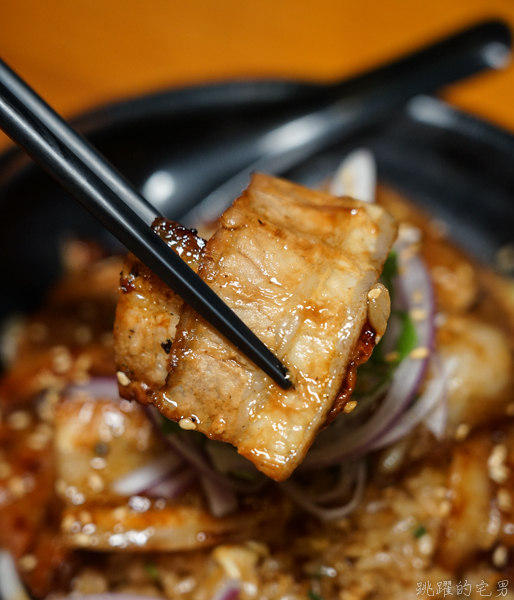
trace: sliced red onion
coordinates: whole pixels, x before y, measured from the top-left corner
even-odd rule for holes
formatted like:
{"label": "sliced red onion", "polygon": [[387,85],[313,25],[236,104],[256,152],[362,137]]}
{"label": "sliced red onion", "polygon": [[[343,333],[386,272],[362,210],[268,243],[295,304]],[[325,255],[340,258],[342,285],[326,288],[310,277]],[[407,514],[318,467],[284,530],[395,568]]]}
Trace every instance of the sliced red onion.
{"label": "sliced red onion", "polygon": [[314,503],[321,504],[331,502],[345,496],[345,495],[349,493],[351,487],[355,480],[356,475],[356,471],[359,465],[359,461],[349,461],[340,465],[340,470],[338,480],[335,486],[331,489],[326,491],[313,494],[310,498]]}
{"label": "sliced red onion", "polygon": [[147,412],[155,426],[156,430],[168,446],[175,451],[200,474],[211,479],[228,488],[241,493],[253,493],[259,490],[269,482],[264,476],[255,482],[238,482],[214,470],[209,461],[204,451],[191,440],[191,436],[188,437],[187,432],[183,434],[178,433],[167,435],[163,434],[159,424],[162,417],[155,407],[147,406]]}
{"label": "sliced red onion", "polygon": [[337,196],[349,196],[355,199],[366,202],[374,202],[375,198],[376,184],[376,164],[373,153],[369,150],[365,148],[360,148],[351,152],[341,163],[332,179],[329,190],[330,193]]}
{"label": "sliced red onion", "polygon": [[159,482],[146,490],[147,495],[153,498],[162,498],[170,500],[176,499],[189,489],[197,478],[197,473],[193,470],[186,467],[186,468]]}
{"label": "sliced red onion", "polygon": [[258,477],[259,473],[254,464],[244,457],[237,453],[237,451],[231,444],[213,440],[207,440],[205,446],[206,452],[214,468],[219,472],[225,474],[239,471],[247,473],[251,476],[254,475]]}
{"label": "sliced red onion", "polygon": [[443,440],[448,420],[448,406],[446,393],[444,394],[442,400],[437,404],[435,408],[424,420],[424,424],[429,431],[431,431],[437,440]]}
{"label": "sliced red onion", "polygon": [[241,581],[233,579],[229,579],[224,582],[219,590],[215,594],[211,600],[237,600],[241,590]]}
{"label": "sliced red onion", "polygon": [[175,453],[170,452],[165,455],[157,458],[151,462],[123,476],[112,483],[111,488],[115,493],[124,496],[131,496],[140,494],[153,487],[164,480],[166,480],[184,464],[183,460]]}
{"label": "sliced red onion", "polygon": [[436,439],[440,440],[445,436],[448,419],[448,385],[458,361],[457,357],[453,357],[443,363],[442,370],[446,385],[445,393],[442,399],[436,406],[434,410],[428,414],[424,421],[425,426],[432,432]]}
{"label": "sliced red onion", "polygon": [[209,477],[204,476],[200,476],[201,485],[207,499],[211,514],[216,517],[224,517],[236,511],[238,507],[238,500],[237,496],[233,490]]}
{"label": "sliced red onion", "polygon": [[339,417],[332,427],[321,433],[300,467],[303,470],[314,469],[339,463],[348,458],[359,456],[370,450],[395,424],[412,402],[425,374],[434,343],[434,322],[435,306],[432,285],[428,272],[423,261],[417,252],[408,230],[400,238],[396,245],[399,273],[398,284],[410,313],[414,315],[413,320],[417,335],[417,349],[402,361],[395,372],[391,385],[376,411],[362,426],[354,426],[361,413],[358,406],[349,420],[346,415]]}
{"label": "sliced red onion", "polygon": [[256,482],[238,482],[216,471],[211,465],[204,451],[195,444],[187,439],[187,434],[174,434],[166,436],[171,447],[175,449],[182,457],[194,467],[204,476],[234,491],[245,493],[253,493],[259,490],[269,482],[264,476],[260,477]]}
{"label": "sliced red onion", "polygon": [[431,376],[422,395],[398,420],[394,426],[384,435],[377,440],[369,450],[377,450],[393,443],[404,437],[426,418],[439,404],[444,403],[446,393],[448,378],[447,374],[443,368],[440,360],[437,355],[433,355],[431,363]]}
{"label": "sliced red onion", "polygon": [[67,597],[66,596],[67,600],[78,600],[76,599],[85,600],[148,600],[152,597],[147,596],[131,594],[114,592],[107,592],[100,594],[90,594],[82,595],[75,593]]}
{"label": "sliced red onion", "polygon": [[358,505],[362,497],[365,485],[366,477],[366,472],[364,460],[360,460],[358,464],[355,481],[355,489],[352,497],[345,505],[333,508],[327,508],[322,506],[308,497],[302,487],[292,480],[288,480],[279,484],[280,488],[299,506],[304,510],[324,521],[334,520],[343,518],[352,512]]}
{"label": "sliced red onion", "polygon": [[14,560],[10,554],[6,551],[0,550],[0,598],[3,600],[30,600],[19,577]]}
{"label": "sliced red onion", "polygon": [[95,377],[86,383],[74,385],[67,388],[65,392],[67,395],[86,394],[94,398],[106,398],[119,400],[120,399],[117,379],[112,377]]}
{"label": "sliced red onion", "polygon": [[[82,595],[75,593],[72,595],[67,597],[67,600],[74,600],[78,599],[83,600],[148,600],[149,596],[145,596],[125,593],[107,592],[109,593],[95,594],[90,594]],[[241,582],[239,581],[230,579],[224,582],[221,587],[212,598],[211,600],[237,600],[241,590]],[[24,598],[28,600],[26,593]],[[11,598],[7,598],[6,600],[11,600]]]}

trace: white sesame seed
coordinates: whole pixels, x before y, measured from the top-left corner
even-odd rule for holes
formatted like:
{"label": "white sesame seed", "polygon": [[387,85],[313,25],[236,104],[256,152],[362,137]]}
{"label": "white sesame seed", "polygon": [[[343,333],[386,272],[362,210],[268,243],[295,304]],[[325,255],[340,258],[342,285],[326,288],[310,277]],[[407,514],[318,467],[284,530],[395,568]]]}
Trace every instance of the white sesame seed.
{"label": "white sesame seed", "polygon": [[353,400],[347,402],[344,407],[343,410],[344,413],[351,413],[355,409],[357,405],[357,401]]}
{"label": "white sesame seed", "polygon": [[370,290],[369,289],[368,295],[367,293],[369,299],[373,299],[374,300],[378,299],[379,297],[382,293],[382,289],[379,287],[375,287]]}
{"label": "white sesame seed", "polygon": [[131,382],[131,381],[125,373],[121,371],[118,371],[116,375],[119,383],[122,386],[128,386]]}
{"label": "white sesame seed", "polygon": [[503,444],[496,444],[493,449],[491,454],[488,459],[488,467],[500,466],[504,463],[507,456],[507,447]]}
{"label": "white sesame seed", "polygon": [[76,519],[73,515],[67,514],[63,519],[61,523],[61,529],[64,531],[70,531]]}
{"label": "white sesame seed", "polygon": [[507,512],[512,509],[512,498],[509,492],[505,489],[502,488],[498,490],[497,497],[498,505],[501,511]]}
{"label": "white sesame seed", "polygon": [[451,502],[448,500],[443,500],[440,505],[439,508],[439,516],[444,518],[450,514],[452,506]]}
{"label": "white sesame seed", "polygon": [[100,470],[105,468],[107,464],[107,463],[105,459],[101,457],[95,457],[90,460],[90,465],[93,469]]}
{"label": "white sesame seed", "polygon": [[30,572],[36,567],[38,562],[36,557],[32,554],[28,554],[20,558],[18,562],[19,569],[25,572]]}
{"label": "white sesame seed", "polygon": [[195,430],[196,428],[196,424],[189,418],[184,418],[179,421],[179,425],[182,429],[187,430]]}
{"label": "white sesame seed", "polygon": [[72,496],[78,492],[77,488],[74,486],[67,486],[65,490],[65,496],[68,498],[72,498]]}
{"label": "white sesame seed", "polygon": [[92,473],[88,478],[88,482],[89,486],[94,493],[98,493],[102,491],[104,488],[104,483],[102,478],[96,473]]}
{"label": "white sesame seed", "polygon": [[128,515],[128,508],[124,506],[117,508],[113,510],[113,518],[119,521],[125,520]]}
{"label": "white sesame seed", "polygon": [[489,477],[494,481],[498,483],[502,483],[509,477],[509,468],[504,464],[508,453],[507,447],[503,444],[496,444],[494,447],[488,459],[487,466],[488,464]]}
{"label": "white sesame seed", "polygon": [[434,496],[437,498],[443,499],[447,497],[447,490],[446,488],[442,486],[437,486],[439,487],[434,488]]}
{"label": "white sesame seed", "polygon": [[68,372],[73,365],[73,360],[71,355],[69,351],[66,347],[62,346],[57,346],[52,349],[52,367],[54,372],[59,374],[63,374]]}
{"label": "white sesame seed", "polygon": [[132,510],[139,513],[143,513],[148,511],[151,507],[151,502],[148,498],[140,496],[134,496],[129,499],[128,504]]}
{"label": "white sesame seed", "polygon": [[27,437],[26,443],[29,448],[36,451],[41,451],[47,446],[51,439],[52,435],[52,430],[48,424],[43,423],[39,425],[34,432]]}
{"label": "white sesame seed", "polygon": [[439,328],[445,325],[448,319],[446,314],[440,312],[436,314],[434,318],[434,323],[437,328]]}
{"label": "white sesame seed", "polygon": [[85,494],[77,493],[71,497],[71,503],[77,506],[80,505],[84,503],[86,499],[84,495]]}
{"label": "white sesame seed", "polygon": [[55,490],[59,496],[64,497],[66,496],[66,492],[67,488],[66,482],[62,479],[58,478],[55,482]]}
{"label": "white sesame seed", "polygon": [[23,482],[21,477],[12,477],[8,482],[7,486],[12,495],[16,498],[22,497],[25,493],[25,486]]}
{"label": "white sesame seed", "polygon": [[503,531],[508,535],[514,535],[514,524],[512,523],[506,523],[503,528]]}
{"label": "white sesame seed", "polygon": [[96,525],[95,525],[92,523],[88,523],[82,528],[82,532],[87,535],[91,535],[95,533],[96,529]]}
{"label": "white sesame seed", "polygon": [[424,309],[418,308],[414,308],[410,310],[409,314],[412,320],[415,321],[420,321],[425,320],[428,316],[428,312]]}
{"label": "white sesame seed", "polygon": [[36,485],[36,481],[34,477],[31,475],[25,475],[22,479],[22,483],[24,490],[25,494],[31,492],[35,489]]}
{"label": "white sesame seed", "polygon": [[433,540],[430,534],[424,534],[418,541],[418,548],[421,554],[428,556],[433,552],[434,546]]}
{"label": "white sesame seed", "polygon": [[415,290],[412,295],[412,298],[414,302],[421,302],[423,299],[423,292],[420,290]]}
{"label": "white sesame seed", "polygon": [[416,348],[410,352],[410,358],[414,359],[415,360],[420,360],[425,358],[428,357],[429,353],[429,349],[426,347],[421,346],[421,347]]}
{"label": "white sesame seed", "polygon": [[80,511],[79,515],[79,519],[82,524],[83,525],[92,522],[92,518],[91,514],[87,511]]}
{"label": "white sesame seed", "polygon": [[397,351],[392,351],[387,353],[384,357],[385,361],[389,363],[396,362],[400,357],[400,353]]}
{"label": "white sesame seed", "polygon": [[470,429],[468,425],[463,423],[456,428],[455,437],[456,441],[463,441],[469,434]]}
{"label": "white sesame seed", "polygon": [[82,527],[81,523],[77,520],[74,520],[71,525],[69,531],[72,533],[78,533],[80,532]]}
{"label": "white sesame seed", "polygon": [[120,404],[120,410],[123,412],[128,413],[132,411],[134,407],[133,403],[125,399],[123,399]]}
{"label": "white sesame seed", "polygon": [[76,545],[81,547],[85,547],[89,546],[90,542],[90,536],[84,533],[78,533],[73,536],[73,540]]}
{"label": "white sesame seed", "polygon": [[93,362],[92,358],[89,354],[85,353],[80,355],[79,355],[77,359],[75,364],[77,371],[82,372],[87,372],[90,368],[92,366],[92,362]]}
{"label": "white sesame seed", "polygon": [[493,565],[497,568],[502,568],[507,565],[508,557],[508,551],[506,547],[501,545],[495,549],[493,553],[492,560]]}
{"label": "white sesame seed", "polygon": [[508,479],[509,475],[509,469],[504,465],[499,466],[491,468],[489,471],[489,475],[491,479],[497,483],[504,483]]}
{"label": "white sesame seed", "polygon": [[25,411],[16,411],[7,416],[7,420],[8,426],[12,429],[17,431],[25,429],[31,424],[31,416],[29,412]]}

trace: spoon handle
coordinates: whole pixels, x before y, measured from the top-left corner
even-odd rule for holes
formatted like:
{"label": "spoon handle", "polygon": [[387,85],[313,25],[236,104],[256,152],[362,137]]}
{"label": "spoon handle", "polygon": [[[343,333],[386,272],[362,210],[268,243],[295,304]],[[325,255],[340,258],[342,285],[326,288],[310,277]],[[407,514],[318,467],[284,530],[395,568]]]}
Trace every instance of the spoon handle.
{"label": "spoon handle", "polygon": [[447,85],[468,77],[486,69],[502,69],[506,67],[511,56],[512,34],[507,24],[499,20],[488,20],[476,24],[441,39],[403,57],[344,81],[333,84],[327,88],[326,92],[333,100],[347,96],[365,96],[376,91],[396,89],[398,95],[408,99],[417,94],[430,94]]}
{"label": "spoon handle", "polygon": [[[487,21],[454,34],[405,57],[346,81],[328,87],[312,98],[303,114],[297,112],[285,122],[258,132],[246,144],[246,154],[239,150],[239,155],[247,160],[246,165],[240,165],[240,170],[227,174],[227,180],[181,218],[186,225],[212,222],[246,186],[252,172],[261,171],[277,175],[297,165],[316,153],[386,118],[403,107],[415,96],[433,93],[447,85],[488,68],[499,69],[506,66],[510,57],[511,36],[509,28],[501,21]],[[202,169],[209,173],[209,162],[207,156],[202,162]],[[212,161],[218,160],[213,154]]]}

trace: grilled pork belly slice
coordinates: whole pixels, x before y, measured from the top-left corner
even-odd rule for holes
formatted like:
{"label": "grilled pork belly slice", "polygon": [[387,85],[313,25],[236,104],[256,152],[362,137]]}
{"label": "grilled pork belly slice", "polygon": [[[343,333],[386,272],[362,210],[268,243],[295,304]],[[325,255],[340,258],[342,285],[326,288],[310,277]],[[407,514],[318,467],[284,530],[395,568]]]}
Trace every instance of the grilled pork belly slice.
{"label": "grilled pork belly slice", "polygon": [[[80,506],[86,501],[102,503],[119,501],[120,496],[131,495],[130,488],[139,487],[141,493],[145,487],[144,471],[163,464],[162,472],[178,470],[177,459],[155,433],[154,429],[143,408],[139,404],[113,397],[105,397],[101,390],[97,393],[77,389],[62,394],[55,408],[55,433],[54,440],[58,491],[64,502],[71,505]],[[124,493],[124,481],[132,474],[139,474],[139,481],[129,485],[129,494]]]}
{"label": "grilled pork belly slice", "polygon": [[[168,359],[183,301],[133,254],[129,254],[125,262],[121,276],[114,331],[114,347],[121,396],[127,399],[135,399],[144,404],[147,400],[147,392],[158,389],[164,385],[168,369]],[[154,224],[154,229],[164,241],[196,271],[205,241],[197,236],[191,231],[176,223],[159,218]]]}
{"label": "grilled pork belly slice", "polygon": [[77,507],[69,505],[63,512],[62,533],[64,544],[71,548],[101,551],[116,551],[169,552],[198,549],[228,542],[234,542],[250,539],[262,541],[279,540],[291,511],[290,505],[285,497],[277,493],[245,498],[242,506],[236,513],[223,517],[213,517],[201,501],[201,492],[193,490],[181,501],[150,500],[146,498],[137,498],[140,507],[133,502],[122,501],[118,504],[87,504]]}
{"label": "grilled pork belly slice", "polygon": [[246,191],[221,218],[221,226],[207,244],[197,272],[266,344],[290,370],[293,387],[285,392],[190,308],[184,306],[170,355],[170,372],[163,387],[150,396],[150,401],[167,417],[202,432],[211,438],[231,443],[260,470],[277,481],[285,480],[300,463],[327,419],[354,359],[363,328],[368,322],[368,294],[377,281],[396,235],[396,222],[382,207],[345,198],[338,198],[257,173]]}
{"label": "grilled pork belly slice", "polygon": [[[185,550],[240,540],[250,536],[255,539],[271,539],[280,532],[289,515],[290,502],[272,490],[259,495],[242,497],[237,510],[228,516],[218,517],[212,515],[195,472],[167,447],[156,433],[144,410],[139,404],[77,389],[63,394],[56,408],[55,431],[55,447],[57,490],[64,504],[61,520],[62,539],[68,548],[86,548],[91,550],[164,551]],[[167,480],[175,480],[173,498],[164,488]],[[149,473],[154,482],[148,482]],[[186,480],[184,475],[193,477]]]}

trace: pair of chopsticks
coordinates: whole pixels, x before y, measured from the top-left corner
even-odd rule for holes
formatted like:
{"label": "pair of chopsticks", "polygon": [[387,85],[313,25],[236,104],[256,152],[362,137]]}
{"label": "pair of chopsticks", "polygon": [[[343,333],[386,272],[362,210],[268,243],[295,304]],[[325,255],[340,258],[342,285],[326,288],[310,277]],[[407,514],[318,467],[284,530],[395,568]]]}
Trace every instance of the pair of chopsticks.
{"label": "pair of chopsticks", "polygon": [[199,276],[151,229],[152,221],[162,215],[139,194],[112,165],[75,131],[18,76],[0,59],[0,128],[34,160],[62,185],[117,238],[185,301],[279,385],[286,390],[291,386],[286,369],[267,347]]}

